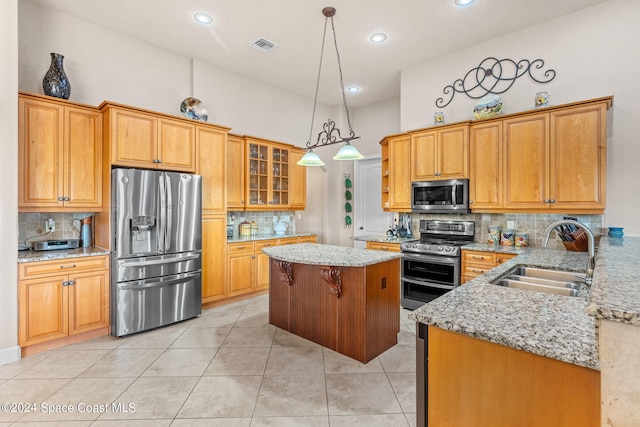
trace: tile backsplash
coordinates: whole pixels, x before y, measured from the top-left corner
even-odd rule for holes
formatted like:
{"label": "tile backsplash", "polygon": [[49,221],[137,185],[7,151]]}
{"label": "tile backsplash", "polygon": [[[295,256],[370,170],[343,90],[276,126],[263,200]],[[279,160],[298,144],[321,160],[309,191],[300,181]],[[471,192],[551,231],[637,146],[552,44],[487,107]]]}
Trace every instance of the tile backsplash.
{"label": "tile backsplash", "polygon": [[[507,229],[507,221],[513,221],[516,233],[525,233],[529,235],[529,246],[541,246],[542,238],[547,227],[554,222],[563,219],[566,215],[577,219],[577,221],[589,227],[595,236],[602,235],[604,231],[602,223],[602,215],[573,215],[551,214],[490,214],[446,215],[412,214],[412,230],[415,235],[419,237],[419,220],[424,219],[451,220],[460,221],[475,221],[475,243],[486,243],[487,240],[488,228],[494,225],[499,225],[503,229]],[[564,246],[559,238],[556,238],[556,248],[564,248]],[[550,241],[549,246],[553,246],[553,241]]]}
{"label": "tile backsplash", "polygon": [[[93,213],[19,213],[18,218],[18,239],[19,245],[24,245],[31,246],[33,242],[38,241],[64,239],[72,239],[79,238],[80,232],[80,221]],[[55,232],[46,233],[45,223],[48,218],[53,218],[55,225]]]}
{"label": "tile backsplash", "polygon": [[258,230],[257,234],[274,234],[274,224],[281,221],[288,224],[286,232],[287,234],[295,232],[295,211],[259,211],[255,212],[251,211],[239,211],[233,212],[227,212],[227,224],[233,224],[233,233],[236,237],[239,233],[239,224],[245,221],[250,222],[255,221],[258,225]]}

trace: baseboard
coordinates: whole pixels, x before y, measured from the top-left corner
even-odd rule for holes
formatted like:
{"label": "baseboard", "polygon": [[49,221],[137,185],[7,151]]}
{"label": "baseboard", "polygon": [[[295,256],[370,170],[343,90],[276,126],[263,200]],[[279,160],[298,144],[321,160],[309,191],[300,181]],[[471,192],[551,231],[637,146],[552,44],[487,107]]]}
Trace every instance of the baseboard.
{"label": "baseboard", "polygon": [[13,347],[4,348],[0,349],[0,365],[2,365],[10,363],[15,362],[21,359],[21,350],[20,346],[11,346]]}

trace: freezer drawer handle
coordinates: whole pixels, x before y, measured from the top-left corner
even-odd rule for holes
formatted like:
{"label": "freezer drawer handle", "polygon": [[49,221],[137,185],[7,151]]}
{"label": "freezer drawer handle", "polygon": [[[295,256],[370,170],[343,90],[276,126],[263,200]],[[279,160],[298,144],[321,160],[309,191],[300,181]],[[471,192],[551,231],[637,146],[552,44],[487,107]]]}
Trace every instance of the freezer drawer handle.
{"label": "freezer drawer handle", "polygon": [[161,286],[168,286],[177,284],[182,283],[190,279],[196,278],[200,277],[200,273],[192,273],[180,278],[166,281],[158,281],[150,283],[147,283],[143,285],[126,285],[121,287],[122,290],[142,290],[154,287]]}
{"label": "freezer drawer handle", "polygon": [[159,260],[145,261],[131,261],[133,262],[122,261],[120,264],[121,267],[137,267],[169,263],[170,262],[178,262],[191,260],[200,258],[200,253],[188,255],[183,256],[179,256],[171,258],[164,258]]}

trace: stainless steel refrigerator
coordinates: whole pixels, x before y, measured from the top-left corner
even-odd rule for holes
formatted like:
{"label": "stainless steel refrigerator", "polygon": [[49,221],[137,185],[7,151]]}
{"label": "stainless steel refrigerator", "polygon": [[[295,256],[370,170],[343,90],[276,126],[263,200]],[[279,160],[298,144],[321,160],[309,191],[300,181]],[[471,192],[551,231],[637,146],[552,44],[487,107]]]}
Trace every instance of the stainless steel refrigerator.
{"label": "stainless steel refrigerator", "polygon": [[111,270],[111,307],[112,335],[122,336],[166,325],[197,316],[202,311],[201,298],[201,176],[171,172],[118,168],[112,170],[112,247],[114,251]]}

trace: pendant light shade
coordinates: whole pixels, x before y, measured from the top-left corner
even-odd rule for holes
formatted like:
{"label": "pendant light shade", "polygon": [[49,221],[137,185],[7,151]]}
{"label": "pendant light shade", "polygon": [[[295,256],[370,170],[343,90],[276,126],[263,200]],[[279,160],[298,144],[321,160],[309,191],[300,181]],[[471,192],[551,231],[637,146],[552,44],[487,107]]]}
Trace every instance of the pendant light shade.
{"label": "pendant light shade", "polygon": [[298,165],[305,166],[322,166],[325,164],[313,150],[308,150],[305,154],[297,163]]}
{"label": "pendant light shade", "polygon": [[[351,126],[349,111],[347,106],[340,57],[337,44],[333,19],[336,12],[335,8],[331,7],[326,7],[321,11],[325,17],[323,36],[315,93],[309,138],[306,144],[307,152],[297,164],[305,166],[321,166],[325,163],[313,152],[313,148],[341,143],[345,144],[333,158],[335,160],[354,160],[364,158],[349,142],[359,138],[355,134]],[[323,129],[318,135],[316,144],[312,144],[311,139],[313,132],[313,128],[317,103],[324,48],[328,22],[330,21],[337,59],[343,103],[345,109],[349,135],[343,137],[333,120],[329,119],[323,125]]]}
{"label": "pendant light shade", "polygon": [[338,151],[338,153],[332,158],[335,160],[353,160],[362,159],[364,156],[353,146],[348,142]]}

